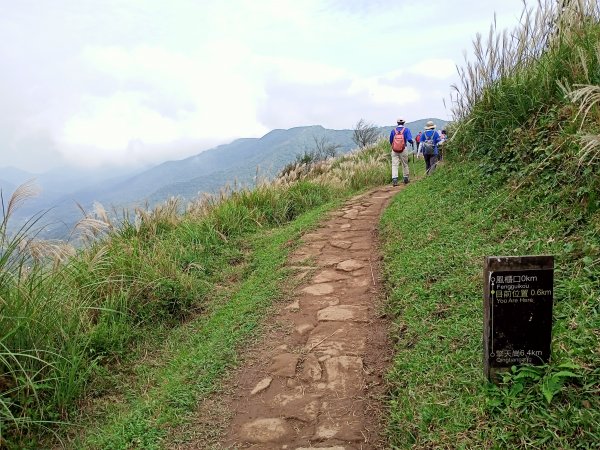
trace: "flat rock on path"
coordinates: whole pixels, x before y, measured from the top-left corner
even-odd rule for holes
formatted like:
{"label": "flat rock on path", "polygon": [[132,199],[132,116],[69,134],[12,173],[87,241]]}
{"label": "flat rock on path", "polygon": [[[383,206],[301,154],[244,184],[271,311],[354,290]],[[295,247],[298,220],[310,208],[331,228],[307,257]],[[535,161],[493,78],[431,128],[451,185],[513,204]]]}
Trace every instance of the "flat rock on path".
{"label": "flat rock on path", "polygon": [[313,270],[302,278],[302,283],[291,296],[291,303],[282,307],[275,319],[276,326],[262,339],[259,355],[253,355],[247,366],[238,369],[237,388],[230,405],[232,417],[222,444],[224,448],[279,449],[299,450],[313,448],[340,450],[383,448],[379,415],[381,408],[375,397],[381,395],[384,389],[383,376],[391,359],[391,348],[387,338],[387,324],[378,312],[380,296],[379,257],[377,250],[377,228],[380,215],[397,188],[382,187],[349,200],[341,210],[335,212],[316,230],[304,236],[302,245],[290,258],[290,265],[305,265],[309,260],[314,262]]}

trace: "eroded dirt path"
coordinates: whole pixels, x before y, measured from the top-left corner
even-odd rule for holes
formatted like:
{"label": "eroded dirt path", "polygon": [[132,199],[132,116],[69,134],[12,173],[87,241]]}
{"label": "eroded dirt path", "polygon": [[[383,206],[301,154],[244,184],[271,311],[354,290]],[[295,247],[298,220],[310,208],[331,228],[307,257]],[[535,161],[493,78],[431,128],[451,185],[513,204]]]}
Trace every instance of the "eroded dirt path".
{"label": "eroded dirt path", "polygon": [[259,357],[239,371],[236,390],[230,407],[231,417],[223,448],[285,449],[327,448],[331,450],[371,449],[384,448],[377,397],[381,396],[384,388],[383,377],[391,357],[390,345],[387,339],[387,325],[381,313],[380,302],[379,258],[376,233],[379,217],[391,197],[398,192],[398,188],[383,187],[349,200],[342,209],[335,212],[316,230],[303,238],[304,243],[292,256],[289,263],[298,269],[302,282],[291,297],[291,301],[275,318],[276,325],[265,336]]}

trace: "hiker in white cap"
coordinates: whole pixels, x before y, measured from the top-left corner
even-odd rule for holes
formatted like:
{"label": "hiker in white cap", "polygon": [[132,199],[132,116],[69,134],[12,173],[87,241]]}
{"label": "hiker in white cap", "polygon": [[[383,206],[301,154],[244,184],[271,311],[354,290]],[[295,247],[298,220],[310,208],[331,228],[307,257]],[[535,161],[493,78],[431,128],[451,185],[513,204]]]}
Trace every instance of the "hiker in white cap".
{"label": "hiker in white cap", "polygon": [[438,149],[438,145],[440,141],[440,134],[435,130],[436,126],[433,121],[428,121],[423,129],[425,130],[421,136],[420,148],[425,160],[426,166],[426,174],[428,175],[432,173],[438,160],[439,151]]}
{"label": "hiker in white cap", "polygon": [[392,182],[393,186],[398,186],[398,171],[400,162],[402,163],[404,184],[408,184],[409,180],[408,152],[406,149],[406,144],[407,142],[414,146],[410,129],[409,129],[404,126],[405,120],[402,118],[398,118],[397,121],[398,126],[391,131],[389,139],[392,151],[391,153],[392,163]]}

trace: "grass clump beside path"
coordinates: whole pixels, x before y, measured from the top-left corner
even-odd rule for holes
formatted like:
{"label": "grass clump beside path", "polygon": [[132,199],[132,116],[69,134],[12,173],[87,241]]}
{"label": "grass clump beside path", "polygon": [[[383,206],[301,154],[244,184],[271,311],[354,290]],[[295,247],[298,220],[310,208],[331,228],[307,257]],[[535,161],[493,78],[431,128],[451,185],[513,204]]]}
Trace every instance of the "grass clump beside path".
{"label": "grass clump beside path", "polygon": [[313,210],[287,226],[266,232],[263,236],[250,235],[244,247],[251,254],[241,275],[242,279],[218,295],[209,313],[205,314],[177,329],[168,336],[150,362],[141,362],[134,366],[135,372],[144,376],[144,383],[131,386],[125,391],[121,402],[109,405],[102,411],[96,411],[96,419],[101,418],[100,426],[96,425],[90,433],[74,442],[73,448],[88,448],[109,449],[128,448],[133,445],[145,449],[162,448],[172,429],[191,420],[198,401],[218,388],[227,371],[236,363],[236,353],[240,343],[250,341],[257,332],[273,301],[284,296],[287,272],[284,268],[286,258],[292,247],[289,242],[297,242],[302,233],[313,226],[324,211],[332,207],[331,203]]}
{"label": "grass clump beside path", "polygon": [[[569,204],[556,202],[556,198],[542,190],[515,191],[483,173],[478,163],[462,161],[443,166],[435,175],[409,187],[396,197],[382,219],[386,278],[389,284],[389,310],[394,319],[393,337],[397,340],[394,364],[389,376],[392,389],[389,429],[390,443],[395,448],[590,448],[600,442],[600,349],[598,295],[600,288],[599,248],[600,238],[600,215],[596,214],[574,228],[579,212]],[[508,375],[500,386],[489,385],[483,375],[482,325],[483,321],[482,276],[484,255],[524,255],[528,254],[552,254],[556,255],[554,327],[551,365],[529,371],[522,369]]]}

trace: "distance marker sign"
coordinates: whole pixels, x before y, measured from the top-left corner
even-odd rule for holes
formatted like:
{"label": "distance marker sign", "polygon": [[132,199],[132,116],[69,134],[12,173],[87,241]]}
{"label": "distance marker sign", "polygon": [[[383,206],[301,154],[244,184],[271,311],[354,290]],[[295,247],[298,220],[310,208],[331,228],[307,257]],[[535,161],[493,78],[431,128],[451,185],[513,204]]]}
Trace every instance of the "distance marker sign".
{"label": "distance marker sign", "polygon": [[488,378],[492,377],[497,370],[521,364],[541,365],[548,362],[550,358],[552,321],[553,293],[553,257],[549,256],[541,257],[486,257],[484,301],[484,314],[485,320],[484,329],[485,373]]}

